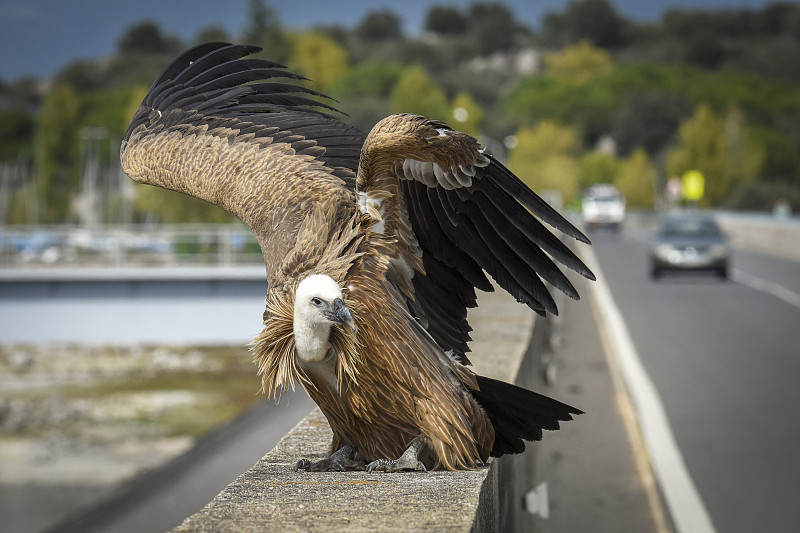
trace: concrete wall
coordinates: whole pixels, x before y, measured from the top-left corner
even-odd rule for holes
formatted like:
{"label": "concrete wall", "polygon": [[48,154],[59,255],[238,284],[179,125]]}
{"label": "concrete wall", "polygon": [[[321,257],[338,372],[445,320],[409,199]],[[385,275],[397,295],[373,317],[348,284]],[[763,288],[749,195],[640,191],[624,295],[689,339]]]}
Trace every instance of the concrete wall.
{"label": "concrete wall", "polygon": [[[488,467],[477,471],[391,474],[293,472],[292,467],[299,458],[322,458],[328,453],[330,430],[319,410],[315,410],[288,434],[276,447],[196,514],[189,517],[174,531],[188,532],[249,531],[449,531],[457,532],[536,531],[538,519],[524,509],[524,499],[536,477],[536,446],[529,446],[526,453],[493,461]],[[542,390],[546,364],[541,355],[549,352],[551,320],[534,319],[534,315],[503,292],[481,295],[480,306],[469,315],[474,328],[471,359],[478,373],[515,383],[534,390]],[[736,245],[800,261],[800,223],[732,216],[722,214],[719,220]]]}
{"label": "concrete wall", "polygon": [[773,255],[787,259],[800,262],[800,222],[796,219],[782,219],[769,216],[722,214],[718,218],[721,225],[730,238],[733,244],[737,246],[759,252]]}
{"label": "concrete wall", "polygon": [[[327,454],[331,435],[328,425],[320,412],[316,409],[282,439],[280,443],[252,468],[244,473],[198,513],[187,518],[175,531],[185,532],[256,531],[459,531],[489,532],[506,531],[515,525],[527,525],[522,506],[523,494],[529,490],[522,472],[533,468],[533,459],[528,453],[491,463],[488,467],[476,471],[387,474],[383,473],[367,474],[363,472],[329,473],[293,472],[292,467],[299,458],[322,458]],[[546,342],[546,321],[537,321],[534,329],[534,314],[503,292],[481,295],[480,306],[469,315],[474,328],[471,359],[478,373],[530,386],[538,379],[537,359],[529,348]]]}

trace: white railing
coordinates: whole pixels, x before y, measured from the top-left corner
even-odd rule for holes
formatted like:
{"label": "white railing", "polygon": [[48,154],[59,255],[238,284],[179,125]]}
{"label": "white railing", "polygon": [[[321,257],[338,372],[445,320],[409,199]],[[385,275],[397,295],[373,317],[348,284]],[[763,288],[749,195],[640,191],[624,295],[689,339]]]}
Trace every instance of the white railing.
{"label": "white railing", "polygon": [[110,266],[115,267],[150,266],[211,265],[227,266],[260,264],[262,256],[258,243],[248,229],[243,224],[192,224],[188,225],[106,225],[93,228],[74,226],[0,226],[0,268],[28,268],[52,266]]}

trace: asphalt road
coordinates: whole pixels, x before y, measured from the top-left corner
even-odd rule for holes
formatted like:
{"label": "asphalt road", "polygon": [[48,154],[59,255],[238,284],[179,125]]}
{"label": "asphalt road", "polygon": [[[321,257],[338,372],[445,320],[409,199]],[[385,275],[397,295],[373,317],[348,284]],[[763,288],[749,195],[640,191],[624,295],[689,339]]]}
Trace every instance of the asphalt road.
{"label": "asphalt road", "polygon": [[800,440],[800,385],[800,264],[736,249],[730,282],[704,275],[669,276],[653,282],[649,277],[647,234],[629,230],[623,234],[593,233],[594,250],[644,366],[657,389],[685,463],[718,532],[800,532],[800,458],[797,444]]}

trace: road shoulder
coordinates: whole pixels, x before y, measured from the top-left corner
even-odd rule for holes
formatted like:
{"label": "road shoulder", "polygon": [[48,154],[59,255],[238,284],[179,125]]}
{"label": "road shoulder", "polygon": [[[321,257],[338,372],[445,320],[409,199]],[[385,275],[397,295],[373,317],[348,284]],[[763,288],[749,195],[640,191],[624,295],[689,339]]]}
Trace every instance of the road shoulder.
{"label": "road shoulder", "polygon": [[583,302],[563,302],[561,317],[554,319],[551,353],[544,356],[551,359],[549,375],[556,378],[545,393],[564,400],[586,411],[574,422],[563,425],[561,430],[548,434],[538,446],[537,461],[537,478],[548,483],[550,514],[549,520],[537,520],[537,530],[546,533],[561,533],[581,531],[606,532],[628,531],[666,533],[672,531],[660,501],[647,457],[638,440],[635,418],[625,391],[607,354],[593,310],[592,294],[586,280],[573,280],[583,297]]}

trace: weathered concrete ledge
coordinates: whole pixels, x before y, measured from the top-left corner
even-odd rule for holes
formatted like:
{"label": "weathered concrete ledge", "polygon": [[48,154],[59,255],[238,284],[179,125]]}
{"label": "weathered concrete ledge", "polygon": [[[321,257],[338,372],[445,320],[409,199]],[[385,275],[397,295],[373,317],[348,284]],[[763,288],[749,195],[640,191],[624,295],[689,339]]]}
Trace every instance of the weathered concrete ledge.
{"label": "weathered concrete ledge", "polygon": [[[327,454],[331,436],[330,428],[318,409],[304,419],[252,468],[244,473],[199,512],[189,517],[174,532],[302,531],[423,531],[482,532],[499,530],[498,462],[494,461],[487,467],[477,471],[385,474],[360,472],[322,473],[293,472],[292,467],[300,457],[321,458]],[[503,292],[480,295],[480,306],[470,313],[470,323],[474,327],[471,359],[478,373],[513,383],[532,338],[534,314]]]}

